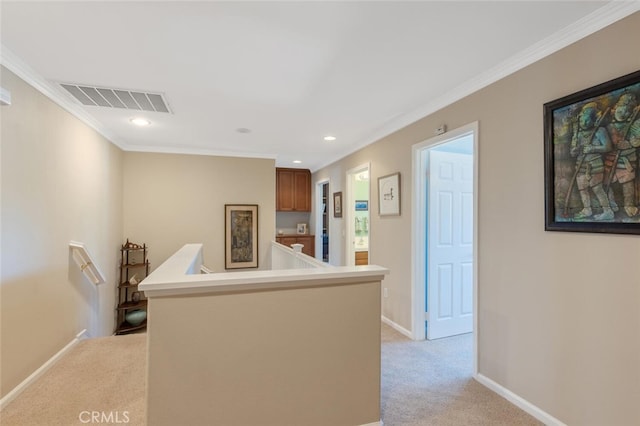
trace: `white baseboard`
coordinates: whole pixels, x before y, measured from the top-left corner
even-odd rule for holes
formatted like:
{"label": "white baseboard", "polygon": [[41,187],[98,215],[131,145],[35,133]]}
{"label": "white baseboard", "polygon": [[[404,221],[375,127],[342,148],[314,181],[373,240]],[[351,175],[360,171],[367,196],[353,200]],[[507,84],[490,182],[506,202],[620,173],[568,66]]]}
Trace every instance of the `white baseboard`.
{"label": "white baseboard", "polygon": [[381,320],[381,321],[386,324],[393,328],[397,331],[410,338],[413,339],[413,335],[411,331],[408,330],[382,315]]}
{"label": "white baseboard", "polygon": [[383,423],[381,419],[380,421],[366,424],[360,425],[361,426],[383,426]]}
{"label": "white baseboard", "polygon": [[544,411],[496,382],[481,374],[477,374],[474,378],[480,383],[504,398],[546,425],[549,426],[565,426],[567,425]]}
{"label": "white baseboard", "polygon": [[63,348],[30,375],[23,381],[3,397],[0,401],[0,410],[4,409],[8,404],[41,376],[58,361],[74,346],[81,340],[85,338],[88,330],[84,329],[76,335],[76,337]]}

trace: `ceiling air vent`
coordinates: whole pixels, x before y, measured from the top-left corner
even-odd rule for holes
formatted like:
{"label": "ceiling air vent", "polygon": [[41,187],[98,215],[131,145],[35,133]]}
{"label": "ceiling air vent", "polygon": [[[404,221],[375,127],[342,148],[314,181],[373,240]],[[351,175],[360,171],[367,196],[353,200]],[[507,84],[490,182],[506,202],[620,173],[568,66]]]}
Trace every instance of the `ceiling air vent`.
{"label": "ceiling air vent", "polygon": [[116,108],[145,111],[170,113],[169,108],[162,94],[128,90],[96,87],[83,85],[64,83],[59,84],[84,105],[89,106],[96,106],[110,108]]}

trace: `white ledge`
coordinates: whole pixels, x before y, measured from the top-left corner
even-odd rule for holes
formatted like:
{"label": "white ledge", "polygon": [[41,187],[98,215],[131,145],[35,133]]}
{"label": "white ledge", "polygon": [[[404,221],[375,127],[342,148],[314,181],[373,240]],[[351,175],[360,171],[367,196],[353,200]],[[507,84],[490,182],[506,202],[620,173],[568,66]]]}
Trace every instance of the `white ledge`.
{"label": "white ledge", "polygon": [[312,287],[378,281],[382,280],[384,276],[389,273],[388,269],[374,265],[347,267],[334,267],[303,269],[269,270],[261,270],[204,274],[199,273],[202,257],[202,244],[187,244],[179,250],[141,282],[139,289],[145,292],[146,297],[154,297],[193,294],[259,291],[289,288]]}

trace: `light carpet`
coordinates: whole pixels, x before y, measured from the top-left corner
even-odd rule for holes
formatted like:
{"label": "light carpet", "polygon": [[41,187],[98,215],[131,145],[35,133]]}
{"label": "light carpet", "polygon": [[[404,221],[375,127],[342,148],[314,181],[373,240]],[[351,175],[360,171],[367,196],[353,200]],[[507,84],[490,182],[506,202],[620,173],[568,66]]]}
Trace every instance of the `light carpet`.
{"label": "light carpet", "polygon": [[0,414],[0,425],[5,426],[25,426],[103,424],[125,423],[129,425],[144,425],[146,416],[146,334],[125,335],[83,340],[76,345],[34,383],[26,389],[5,407]]}
{"label": "light carpet", "polygon": [[[385,426],[432,426],[489,425],[493,426],[540,425],[535,419],[472,379],[472,334],[431,341],[417,342],[409,339],[383,323],[382,328],[382,354],[381,403],[382,419]],[[48,371],[7,406],[0,414],[0,425],[5,426],[76,425],[101,423],[137,425],[145,425],[145,406],[146,334],[134,334],[81,341]],[[91,417],[96,414],[101,416],[96,423]]]}
{"label": "light carpet", "polygon": [[542,425],[537,420],[473,379],[473,334],[467,334],[430,341],[414,341],[404,336],[385,324],[382,324],[382,353],[381,402],[382,416],[385,426],[448,426],[475,425],[499,426]]}

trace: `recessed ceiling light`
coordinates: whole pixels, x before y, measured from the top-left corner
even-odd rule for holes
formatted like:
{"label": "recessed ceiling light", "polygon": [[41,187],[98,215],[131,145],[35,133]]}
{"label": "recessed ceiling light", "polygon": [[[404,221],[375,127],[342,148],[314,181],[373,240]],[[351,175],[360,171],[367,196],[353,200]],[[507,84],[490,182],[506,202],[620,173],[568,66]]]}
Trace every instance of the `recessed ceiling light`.
{"label": "recessed ceiling light", "polygon": [[329,136],[325,136],[324,139],[326,141],[332,141],[336,140],[336,137],[334,136],[327,135]]}
{"label": "recessed ceiling light", "polygon": [[303,162],[300,160],[293,160],[293,163],[296,164],[300,164]]}
{"label": "recessed ceiling light", "polygon": [[235,130],[237,131],[235,132],[246,134],[251,132],[251,130],[247,128],[239,128]]}
{"label": "recessed ceiling light", "polygon": [[151,124],[152,123],[148,120],[144,118],[140,117],[135,117],[137,118],[133,118],[129,121],[134,124],[138,126],[147,126]]}

